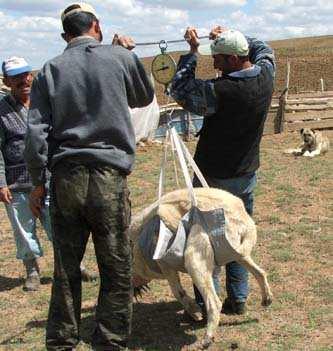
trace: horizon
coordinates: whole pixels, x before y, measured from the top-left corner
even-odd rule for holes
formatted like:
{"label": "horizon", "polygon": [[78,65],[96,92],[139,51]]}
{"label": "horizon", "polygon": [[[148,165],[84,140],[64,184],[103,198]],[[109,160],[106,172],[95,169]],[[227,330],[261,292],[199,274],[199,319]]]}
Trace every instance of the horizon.
{"label": "horizon", "polygon": [[[333,3],[325,0],[277,0],[273,2],[265,0],[190,0],[186,1],[172,0],[124,0],[120,2],[116,0],[87,0],[96,10],[99,17],[106,44],[110,43],[115,33],[130,35],[137,42],[149,42],[153,41],[181,39],[187,26],[194,25],[198,28],[199,36],[207,35],[214,25],[219,24],[225,27],[237,29],[247,35],[267,41],[271,41],[310,37],[333,35]],[[23,56],[34,69],[39,68],[48,60],[62,53],[66,45],[60,35],[62,31],[60,19],[60,12],[73,2],[65,0],[0,0],[0,21],[2,32],[0,39],[1,51],[1,61],[11,56]],[[139,57],[150,57],[159,53],[158,44],[154,47],[142,47],[135,49]],[[169,45],[171,50],[186,50],[187,46],[183,44],[178,46]]]}
{"label": "horizon", "polygon": [[[270,43],[273,42],[286,41],[290,40],[290,41],[294,40],[311,39],[318,39],[322,38],[333,37],[333,34],[328,34],[326,35],[307,36],[302,37],[298,37],[286,38],[272,40],[268,40],[266,41]],[[153,58],[156,55],[151,55],[153,56],[139,56],[140,58],[145,59]],[[168,53],[175,53],[179,52],[180,53],[185,51],[187,50],[182,50],[176,51],[172,50],[174,51],[168,51]],[[39,71],[40,70],[42,66],[38,68],[33,68],[33,72]],[[0,78],[3,78],[2,72],[0,70]],[[158,54],[159,54],[159,52],[155,53]],[[158,44],[155,45],[158,46]]]}

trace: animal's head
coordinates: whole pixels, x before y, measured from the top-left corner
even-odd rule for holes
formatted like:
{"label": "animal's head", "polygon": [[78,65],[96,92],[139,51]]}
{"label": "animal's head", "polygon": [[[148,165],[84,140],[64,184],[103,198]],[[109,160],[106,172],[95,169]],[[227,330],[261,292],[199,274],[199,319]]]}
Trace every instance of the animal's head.
{"label": "animal's head", "polygon": [[302,128],[300,131],[301,136],[303,140],[306,144],[311,144],[315,142],[315,131],[313,129],[307,128]]}

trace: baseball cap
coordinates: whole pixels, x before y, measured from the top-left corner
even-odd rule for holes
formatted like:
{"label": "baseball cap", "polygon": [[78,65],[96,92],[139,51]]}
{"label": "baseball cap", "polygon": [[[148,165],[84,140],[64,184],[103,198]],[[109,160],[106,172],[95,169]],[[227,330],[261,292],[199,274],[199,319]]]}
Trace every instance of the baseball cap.
{"label": "baseball cap", "polygon": [[[75,13],[85,12],[89,13],[93,15],[98,19],[98,16],[95,10],[91,5],[86,3],[81,2],[79,3],[74,3],[66,7],[66,8],[61,14],[61,20],[62,22],[69,16]],[[69,7],[73,7],[72,9],[65,13],[65,12]]]}
{"label": "baseball cap", "polygon": [[27,63],[25,59],[21,57],[17,57],[13,56],[3,61],[2,66],[2,71],[4,76],[13,76],[21,74],[27,72],[31,72],[32,70],[31,66]]}
{"label": "baseball cap", "polygon": [[210,45],[199,46],[199,53],[203,55],[210,55],[221,54],[228,55],[247,56],[249,52],[248,42],[244,35],[240,32],[235,30],[228,30],[221,33],[219,37],[214,40]]}

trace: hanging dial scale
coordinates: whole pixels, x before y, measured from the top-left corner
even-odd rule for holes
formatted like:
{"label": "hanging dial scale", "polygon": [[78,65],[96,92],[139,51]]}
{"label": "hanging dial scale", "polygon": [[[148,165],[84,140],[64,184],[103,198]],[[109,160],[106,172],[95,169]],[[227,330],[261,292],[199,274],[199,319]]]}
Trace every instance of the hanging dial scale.
{"label": "hanging dial scale", "polygon": [[154,57],[152,62],[151,69],[154,79],[158,82],[164,85],[167,87],[172,80],[176,72],[177,67],[175,62],[171,55],[166,53],[167,45],[167,41],[163,40],[159,43],[159,47],[162,53]]}

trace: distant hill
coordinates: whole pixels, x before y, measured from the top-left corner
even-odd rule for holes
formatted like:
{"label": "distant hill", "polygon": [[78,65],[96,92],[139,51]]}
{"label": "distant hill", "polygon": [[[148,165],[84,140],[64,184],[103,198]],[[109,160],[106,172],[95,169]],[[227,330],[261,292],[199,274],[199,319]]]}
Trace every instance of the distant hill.
{"label": "distant hill", "polygon": [[[286,63],[288,58],[291,64],[290,87],[291,92],[320,90],[320,78],[324,79],[326,90],[333,90],[333,35],[324,36],[301,38],[279,40],[268,42],[274,48],[277,64],[277,68],[275,92],[277,95],[285,88],[286,68]],[[207,79],[215,76],[211,58],[207,56],[201,56],[198,63],[197,78]],[[165,104],[167,100],[163,93],[163,88],[160,84],[156,83],[156,88],[159,104]],[[150,72],[152,57],[142,59],[148,72]],[[177,62],[181,53],[172,53],[172,55]]]}
{"label": "distant hill", "polygon": [[[311,91],[320,89],[320,78],[324,79],[325,86],[326,90],[333,90],[333,35],[324,36],[278,40],[269,42],[274,49],[277,63],[277,68],[275,94],[277,95],[285,88],[286,68],[286,63],[288,58],[291,64],[290,87],[290,92]],[[215,76],[212,64],[212,59],[208,56],[201,56],[198,63],[197,78],[207,79]],[[158,100],[160,104],[164,104],[168,101],[163,92],[164,87],[156,82],[156,89]],[[142,59],[147,71],[149,73],[153,56]],[[172,53],[172,55],[177,62],[181,53]],[[0,74],[0,90],[2,81]]]}

